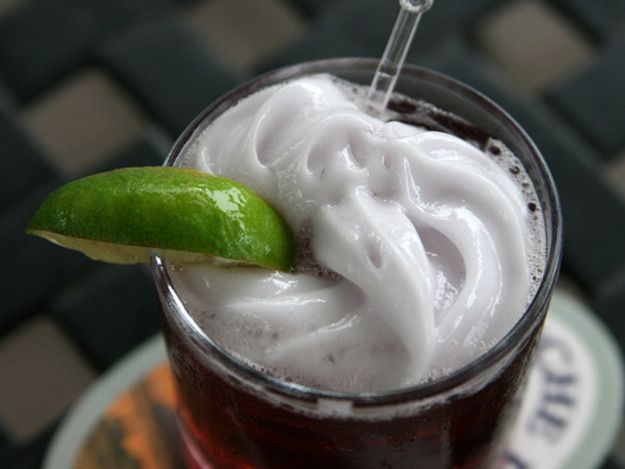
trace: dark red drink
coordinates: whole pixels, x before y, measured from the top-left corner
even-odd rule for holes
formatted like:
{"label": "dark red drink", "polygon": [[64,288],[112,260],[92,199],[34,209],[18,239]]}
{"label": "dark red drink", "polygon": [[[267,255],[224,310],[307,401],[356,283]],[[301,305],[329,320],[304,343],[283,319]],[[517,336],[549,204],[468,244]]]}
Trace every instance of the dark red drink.
{"label": "dark red drink", "polygon": [[[538,339],[558,270],[560,250],[560,226],[558,202],[550,176],[536,148],[514,121],[490,101],[458,82],[424,69],[405,67],[398,85],[398,91],[412,98],[424,100],[460,116],[476,126],[466,125],[464,120],[450,121],[446,115],[428,115],[420,125],[442,126],[479,144],[484,134],[504,142],[523,163],[535,186],[546,227],[546,258],[544,274],[533,300],[518,322],[500,342],[468,365],[436,381],[398,390],[373,393],[342,393],[309,388],[279,379],[229,354],[204,333],[190,316],[169,277],[166,265],[156,257],[154,261],[154,270],[163,306],[163,322],[170,360],[176,379],[181,403],[180,423],[189,463],[193,467],[238,468],[472,468],[492,466],[516,411],[525,375]],[[325,71],[357,83],[368,83],[376,65],[376,61],[345,59],[305,64],[274,72],[236,90],[207,109],[186,131],[173,149],[168,164],[173,165],[198,132],[235,102],[264,86],[297,76]]]}
{"label": "dark red drink", "polygon": [[218,468],[323,468],[328,467],[363,468],[484,468],[496,454],[496,449],[504,436],[509,419],[516,406],[523,378],[537,334],[530,336],[501,374],[478,389],[473,389],[444,401],[440,399],[411,415],[377,419],[369,419],[358,414],[372,412],[371,407],[364,403],[355,406],[353,418],[315,417],[293,409],[274,405],[239,383],[234,383],[207,367],[174,325],[165,323],[165,331],[171,364],[178,383],[179,394],[182,402],[180,413],[187,443],[202,451]]}

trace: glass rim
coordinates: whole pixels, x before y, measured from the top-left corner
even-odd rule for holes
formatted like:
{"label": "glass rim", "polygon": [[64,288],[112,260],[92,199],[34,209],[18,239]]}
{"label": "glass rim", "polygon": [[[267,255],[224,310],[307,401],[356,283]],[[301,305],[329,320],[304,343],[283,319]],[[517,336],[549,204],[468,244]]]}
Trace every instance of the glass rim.
{"label": "glass rim", "polygon": [[[544,272],[540,283],[532,299],[512,328],[489,350],[451,373],[433,381],[379,392],[330,391],[290,382],[267,373],[222,348],[203,331],[186,310],[172,282],[163,259],[157,254],[152,254],[151,263],[157,286],[168,295],[167,307],[174,310],[178,316],[175,320],[192,332],[191,341],[204,352],[208,351],[211,359],[216,359],[231,372],[240,378],[246,378],[283,397],[309,401],[324,399],[350,402],[355,406],[363,407],[404,403],[427,399],[451,391],[476,378],[485,370],[498,363],[515,345],[521,343],[541,321],[544,316],[559,270],[561,255],[562,231],[561,209],[553,178],[540,151],[526,132],[503,108],[474,88],[444,74],[424,67],[405,64],[401,74],[411,74],[418,79],[441,86],[478,106],[483,111],[496,114],[513,134],[523,142],[534,159],[545,190],[546,205],[551,209],[550,218],[543,221],[553,228],[546,233],[551,235],[546,244],[547,253]],[[378,65],[378,59],[362,58],[336,58],[298,63],[267,72],[241,84],[223,95],[208,106],[193,120],[177,139],[165,161],[164,166],[172,166],[199,131],[203,131],[202,125],[207,118],[237,97],[241,98],[272,83],[311,73],[320,73],[325,69],[345,68],[354,71],[359,68],[372,73]]]}

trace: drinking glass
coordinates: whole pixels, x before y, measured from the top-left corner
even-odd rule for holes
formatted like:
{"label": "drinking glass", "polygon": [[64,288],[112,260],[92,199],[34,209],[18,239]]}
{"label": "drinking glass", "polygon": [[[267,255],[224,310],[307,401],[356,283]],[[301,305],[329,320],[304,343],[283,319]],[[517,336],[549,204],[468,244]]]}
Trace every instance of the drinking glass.
{"label": "drinking glass", "polygon": [[[506,112],[477,91],[451,78],[428,69],[405,65],[395,91],[418,100],[423,100],[463,118],[474,125],[464,128],[460,121],[445,123],[451,129],[476,133],[465,137],[472,139],[487,135],[504,142],[523,163],[536,189],[540,206],[536,212],[544,216],[546,244],[544,275],[534,297],[518,321],[499,343],[465,366],[436,381],[384,392],[337,392],[310,388],[274,377],[230,354],[204,333],[191,317],[170,278],[168,264],[157,256],[153,257],[152,267],[162,305],[164,332],[180,403],[178,421],[189,467],[250,468],[466,468],[488,467],[494,463],[517,410],[527,372],[536,346],[558,273],[561,253],[561,226],[559,202],[552,178],[537,148],[525,132]],[[377,66],[376,60],[349,58],[303,63],[267,73],[233,90],[206,108],[188,127],[175,144],[165,164],[173,167],[206,126],[241,99],[267,86],[300,76],[318,73],[329,73],[352,82],[368,85]]]}

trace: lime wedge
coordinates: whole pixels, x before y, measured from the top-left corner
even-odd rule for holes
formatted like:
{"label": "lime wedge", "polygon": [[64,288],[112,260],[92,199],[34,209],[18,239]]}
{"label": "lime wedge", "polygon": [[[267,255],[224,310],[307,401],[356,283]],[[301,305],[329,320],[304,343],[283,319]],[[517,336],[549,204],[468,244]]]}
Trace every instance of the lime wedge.
{"label": "lime wedge", "polygon": [[230,180],[189,169],[161,167],[141,167],[120,169],[93,175],[71,182],[50,194],[34,215],[26,231],[65,247],[80,251],[93,259],[116,263],[127,264],[147,261],[153,251],[173,262],[257,265],[272,269],[288,270],[293,263],[294,247],[293,236],[288,226],[276,211],[257,195],[242,185]]}

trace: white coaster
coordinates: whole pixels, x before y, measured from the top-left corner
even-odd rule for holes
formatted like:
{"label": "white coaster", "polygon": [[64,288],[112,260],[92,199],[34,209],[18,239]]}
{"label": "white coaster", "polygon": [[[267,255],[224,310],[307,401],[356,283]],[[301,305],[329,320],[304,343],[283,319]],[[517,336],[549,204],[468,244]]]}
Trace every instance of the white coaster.
{"label": "white coaster", "polygon": [[611,449],[621,423],[623,407],[623,366],[618,348],[605,326],[595,318],[595,314],[569,295],[558,293],[553,297],[534,366],[531,370],[519,417],[514,429],[508,451],[502,464],[505,469],[590,469],[598,467]]}

